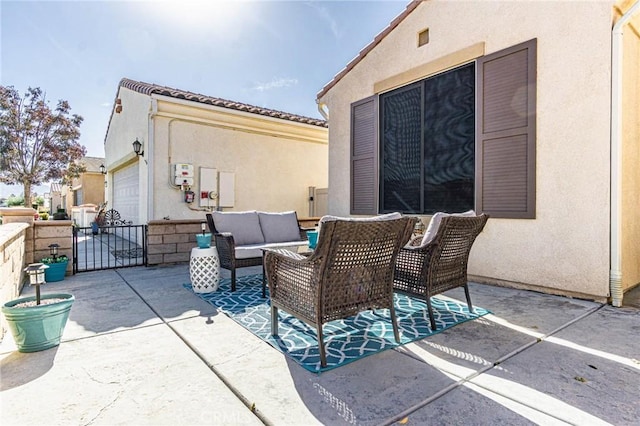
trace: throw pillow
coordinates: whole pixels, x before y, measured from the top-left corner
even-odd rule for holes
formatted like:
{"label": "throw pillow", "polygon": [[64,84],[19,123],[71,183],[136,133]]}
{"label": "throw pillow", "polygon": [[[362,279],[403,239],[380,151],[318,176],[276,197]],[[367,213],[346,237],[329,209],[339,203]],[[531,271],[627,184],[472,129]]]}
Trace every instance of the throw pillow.
{"label": "throw pillow", "polygon": [[233,212],[214,212],[212,214],[216,228],[220,233],[227,232],[232,233],[236,245],[258,244],[266,242],[265,241],[260,225],[259,217],[257,211]]}
{"label": "throw pillow", "polygon": [[274,213],[262,212],[258,212],[260,223],[265,240],[266,243],[271,243],[295,241],[301,240],[299,227],[295,211],[289,211],[291,212]]}

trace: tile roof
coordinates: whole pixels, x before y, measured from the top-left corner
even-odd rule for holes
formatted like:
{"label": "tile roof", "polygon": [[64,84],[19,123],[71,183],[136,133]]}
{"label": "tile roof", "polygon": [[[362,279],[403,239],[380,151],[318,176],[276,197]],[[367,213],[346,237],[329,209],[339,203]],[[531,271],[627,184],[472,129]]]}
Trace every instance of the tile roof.
{"label": "tile roof", "polygon": [[316,99],[320,99],[323,96],[348,73],[394,29],[424,0],[417,0],[415,1],[411,1],[406,7],[404,11],[400,14],[381,32],[374,38],[374,40],[361,50],[357,56],[347,64],[345,68],[341,71],[328,83],[321,89],[316,96]]}
{"label": "tile roof", "polygon": [[106,158],[98,157],[94,157],[84,156],[78,162],[84,164],[87,172],[100,172],[99,166],[104,164]]}
{"label": "tile roof", "polygon": [[123,87],[147,95],[158,94],[184,100],[196,102],[255,114],[307,124],[323,127],[329,127],[325,120],[308,117],[260,107],[242,103],[209,96],[163,86],[123,78],[119,83],[119,87]]}
{"label": "tile roof", "polygon": [[50,185],[50,193],[62,192],[61,191],[61,184],[56,182],[52,182]]}

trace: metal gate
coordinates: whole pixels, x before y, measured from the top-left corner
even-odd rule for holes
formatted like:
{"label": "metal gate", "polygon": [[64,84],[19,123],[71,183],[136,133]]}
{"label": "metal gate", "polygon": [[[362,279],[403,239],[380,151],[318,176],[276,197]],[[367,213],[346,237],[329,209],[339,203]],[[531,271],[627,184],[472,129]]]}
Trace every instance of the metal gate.
{"label": "metal gate", "polygon": [[92,227],[73,227],[73,273],[106,269],[120,268],[147,265],[147,225],[133,225],[129,224],[119,225],[99,225],[94,223]]}

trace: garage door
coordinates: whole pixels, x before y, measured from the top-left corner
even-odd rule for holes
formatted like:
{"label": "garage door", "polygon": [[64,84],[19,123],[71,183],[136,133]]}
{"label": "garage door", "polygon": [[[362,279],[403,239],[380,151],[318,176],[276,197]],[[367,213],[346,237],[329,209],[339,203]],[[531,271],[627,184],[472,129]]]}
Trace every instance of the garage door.
{"label": "garage door", "polygon": [[135,163],[114,173],[113,178],[113,195],[112,208],[116,210],[120,213],[120,217],[124,220],[133,222],[133,224],[138,224],[139,220],[139,171],[138,164]]}

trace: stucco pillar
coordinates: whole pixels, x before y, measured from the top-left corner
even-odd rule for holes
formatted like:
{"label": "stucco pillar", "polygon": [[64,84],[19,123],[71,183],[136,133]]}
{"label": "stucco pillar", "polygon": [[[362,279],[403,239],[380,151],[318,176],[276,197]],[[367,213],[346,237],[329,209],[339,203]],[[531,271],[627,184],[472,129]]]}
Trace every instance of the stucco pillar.
{"label": "stucco pillar", "polygon": [[0,208],[0,216],[2,216],[3,224],[16,223],[25,223],[30,226],[26,231],[24,260],[25,258],[26,263],[33,263],[34,243],[34,217],[37,213],[37,211],[31,208],[19,207],[10,207],[6,208]]}
{"label": "stucco pillar", "polygon": [[32,225],[34,221],[34,217],[37,213],[37,211],[31,208],[17,207],[10,207],[6,208],[0,208],[0,215],[3,219],[3,224],[12,223],[26,223]]}

